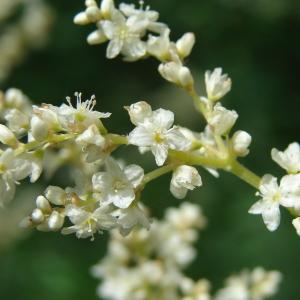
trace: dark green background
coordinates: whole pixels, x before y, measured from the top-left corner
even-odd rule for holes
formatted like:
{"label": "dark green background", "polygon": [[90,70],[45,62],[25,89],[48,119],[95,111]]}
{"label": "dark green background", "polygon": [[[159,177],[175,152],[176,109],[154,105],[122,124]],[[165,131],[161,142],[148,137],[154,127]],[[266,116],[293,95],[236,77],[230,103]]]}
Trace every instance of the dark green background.
{"label": "dark green background", "polygon": [[[282,172],[270,159],[271,147],[285,148],[288,143],[299,140],[300,62],[300,0],[191,0],[187,1],[159,0],[148,2],[161,13],[161,20],[169,24],[172,29],[172,38],[176,39],[186,31],[194,31],[197,37],[197,43],[188,63],[192,68],[201,89],[204,70],[220,66],[233,78],[233,91],[224,99],[224,105],[237,110],[241,116],[235,128],[244,129],[253,135],[253,142],[250,155],[243,162],[261,175],[268,172],[281,176]],[[12,86],[20,88],[38,103],[44,102],[58,104],[75,91],[81,91],[87,96],[96,93],[99,110],[113,112],[112,117],[105,123],[112,132],[127,133],[132,127],[122,107],[135,101],[147,99],[154,106],[172,109],[175,113],[177,123],[201,131],[204,125],[193,110],[192,103],[185,95],[159,77],[156,70],[157,62],[152,59],[131,64],[123,63],[120,58],[112,61],[105,59],[105,45],[90,47],[85,41],[86,36],[94,27],[76,27],[72,22],[73,16],[83,8],[83,1],[48,0],[57,15],[47,48],[32,53],[2,86],[3,90]],[[252,188],[231,175],[223,174],[218,181],[201,170],[204,186],[196,192],[190,193],[188,199],[201,205],[209,221],[208,226],[197,245],[199,256],[188,272],[194,278],[205,277],[212,281],[214,287],[219,287],[225,277],[244,268],[260,265],[268,269],[277,269],[283,272],[284,280],[279,293],[274,299],[299,300],[299,266],[300,240],[291,224],[291,217],[284,211],[282,223],[277,233],[268,233],[260,217],[248,215],[247,210],[256,199]],[[97,237],[96,241],[78,240],[73,236],[64,237],[56,233],[47,234],[35,232],[0,251],[0,299],[29,300],[39,299],[48,300],[64,300],[97,299],[95,292],[97,281],[90,277],[88,268],[103,256],[106,248],[107,234]],[[168,190],[169,176],[151,185],[145,191],[145,203],[152,208],[152,215],[161,218],[165,207],[178,205],[180,201],[173,199]],[[129,162],[136,161],[136,153],[130,149],[118,152],[119,156],[125,155]],[[62,170],[53,177],[53,184],[69,184],[64,180],[65,174]],[[146,164],[143,158],[137,160],[148,170],[154,167],[152,156],[147,158]],[[42,182],[36,194],[47,184]],[[18,194],[22,199],[22,189]]]}

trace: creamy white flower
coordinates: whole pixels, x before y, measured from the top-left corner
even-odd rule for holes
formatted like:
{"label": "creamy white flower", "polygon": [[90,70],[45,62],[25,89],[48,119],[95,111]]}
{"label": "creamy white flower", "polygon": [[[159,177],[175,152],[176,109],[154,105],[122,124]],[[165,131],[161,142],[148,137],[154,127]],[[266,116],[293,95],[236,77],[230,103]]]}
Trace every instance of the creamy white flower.
{"label": "creamy white flower", "polygon": [[239,131],[235,132],[232,138],[232,147],[236,155],[237,154],[239,156],[245,156],[249,153],[249,149],[248,149],[250,145],[252,140],[251,135],[244,131]]}
{"label": "creamy white flower", "polygon": [[288,175],[283,177],[280,182],[280,187],[278,184],[276,178],[271,175],[267,174],[262,178],[258,193],[262,198],[258,201],[250,208],[249,213],[254,214],[262,214],[263,219],[265,224],[270,231],[275,231],[278,227],[280,223],[280,211],[279,209],[280,205],[287,207],[293,207],[299,210],[300,206],[300,175]]}
{"label": "creamy white flower", "polygon": [[96,1],[94,0],[89,0],[85,2],[86,8],[86,10],[77,14],[74,18],[74,23],[78,25],[84,25],[95,22],[99,21],[101,18],[101,11],[98,6]]}
{"label": "creamy white flower", "polygon": [[77,207],[73,205],[70,205],[66,207],[65,213],[74,225],[66,228],[62,228],[62,234],[67,234],[76,233],[77,238],[83,238],[92,237],[92,241],[95,233],[105,230],[111,229],[116,226],[116,219],[111,216],[111,207],[106,205],[100,207],[93,211],[88,211],[83,208]]}
{"label": "creamy white flower", "polygon": [[46,190],[45,192],[45,196],[52,204],[57,205],[63,205],[66,203],[66,199],[67,195],[64,189],[61,188],[57,186],[49,186]]}
{"label": "creamy white flower", "polygon": [[150,228],[150,222],[145,213],[145,212],[141,206],[137,204],[138,205],[130,206],[129,208],[121,210],[120,211],[117,216],[118,216],[118,222],[117,222],[120,227],[119,229],[120,233],[124,236],[127,236],[132,230],[136,225],[140,225],[145,228],[149,230]]}
{"label": "creamy white flower", "polygon": [[213,72],[209,71],[208,70],[205,74],[205,81],[207,94],[208,98],[212,101],[217,101],[225,95],[231,90],[231,79],[225,74],[222,75],[222,68],[215,68]]}
{"label": "creamy white flower", "polygon": [[25,114],[27,113],[22,112],[18,109],[11,109],[6,113],[5,114],[5,119],[7,122],[8,127],[14,132],[17,134],[22,134],[27,131],[29,130],[30,124],[30,120],[29,115]]}
{"label": "creamy white flower", "polygon": [[107,20],[101,21],[101,25],[105,35],[110,41],[107,50],[107,58],[111,59],[116,57],[121,53],[129,60],[136,60],[142,58],[146,53],[146,48],[145,44],[141,39],[145,32],[147,26],[147,22],[142,19],[134,17],[129,17],[127,20],[121,12],[117,10],[114,10],[111,17],[111,20]]}
{"label": "creamy white flower", "polygon": [[272,159],[280,166],[288,172],[291,173],[296,173],[300,171],[300,148],[299,143],[295,142],[291,144],[290,144],[285,151],[280,151],[274,148],[271,152]]}
{"label": "creamy white flower", "polygon": [[155,158],[157,165],[162,166],[167,158],[169,149],[184,150],[189,148],[190,143],[182,134],[177,127],[172,127],[174,120],[174,114],[170,111],[162,109],[157,110],[153,111],[151,117],[145,119],[143,123],[138,124],[138,125],[129,135],[129,143],[135,145],[139,147],[143,147],[150,148]]}
{"label": "creamy white flower", "polygon": [[64,129],[73,132],[82,132],[86,130],[90,126],[95,124],[98,128],[101,124],[100,118],[106,118],[110,117],[111,113],[104,113],[96,111],[93,111],[93,109],[96,104],[96,99],[94,95],[89,99],[82,102],[81,93],[75,92],[76,100],[76,105],[74,108],[71,102],[71,98],[69,97],[66,98],[69,105],[63,104],[59,107],[57,111],[59,118],[61,124]]}
{"label": "creamy white flower", "polygon": [[100,134],[99,130],[96,125],[92,124],[82,133],[75,139],[76,143],[84,147],[85,147],[92,144],[93,145],[95,145],[99,147],[103,147],[104,146],[106,141],[104,137]]}
{"label": "creamy white flower", "polygon": [[0,206],[4,205],[13,199],[15,192],[15,186],[18,181],[23,179],[30,175],[31,171],[32,171],[30,163],[24,159],[19,158],[15,156],[14,151],[8,147],[0,156],[0,192],[1,196],[0,201]]}
{"label": "creamy white flower", "polygon": [[170,52],[171,42],[169,37],[170,33],[170,29],[166,28],[162,33],[162,34],[158,36],[150,35],[149,36],[147,43],[147,52],[151,55],[162,61],[170,57]]}
{"label": "creamy white flower", "polygon": [[144,172],[142,168],[136,165],[130,165],[126,167],[122,170],[116,161],[109,157],[106,161],[106,172],[100,172],[95,174],[92,179],[93,185],[94,190],[101,193],[103,196],[102,198],[104,202],[109,204],[113,203],[115,206],[123,209],[128,208],[135,198],[135,189],[141,182],[144,176]]}
{"label": "creamy white flower", "polygon": [[202,181],[200,176],[196,168],[189,166],[184,165],[179,167],[173,172],[173,174],[170,185],[170,190],[171,192],[176,198],[181,199],[185,198],[186,194],[187,194],[188,190],[192,190],[196,187],[198,187],[202,185]]}
{"label": "creamy white flower", "polygon": [[208,121],[209,124],[212,128],[215,133],[219,135],[223,135],[227,133],[228,133],[235,123],[238,117],[238,114],[233,110],[228,110],[225,108],[219,103],[217,103],[214,107],[212,114],[209,116]]}

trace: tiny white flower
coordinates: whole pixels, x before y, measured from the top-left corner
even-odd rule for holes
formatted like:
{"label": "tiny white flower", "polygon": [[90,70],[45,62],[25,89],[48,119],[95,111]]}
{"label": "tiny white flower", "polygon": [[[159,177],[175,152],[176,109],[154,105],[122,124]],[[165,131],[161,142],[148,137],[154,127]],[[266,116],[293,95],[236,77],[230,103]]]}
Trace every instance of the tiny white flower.
{"label": "tiny white flower", "polygon": [[127,236],[136,225],[138,224],[146,228],[146,229],[150,229],[150,222],[145,213],[143,209],[138,205],[134,205],[126,209],[120,210],[119,214],[118,215],[118,223],[120,226],[119,230],[120,232],[123,236]]}
{"label": "tiny white flower", "polygon": [[136,60],[142,57],[146,54],[146,48],[145,44],[141,39],[145,32],[146,26],[143,20],[139,20],[133,17],[129,17],[127,20],[121,12],[117,10],[114,10],[111,17],[111,20],[107,20],[101,21],[101,25],[106,36],[110,41],[107,50],[107,58],[111,59],[116,57],[121,53],[129,60]]}
{"label": "tiny white flower", "polygon": [[276,178],[268,174],[262,177],[258,195],[263,197],[258,201],[250,208],[249,213],[254,214],[262,214],[263,219],[265,224],[270,231],[274,231],[278,228],[280,221],[280,205],[291,208],[300,209],[300,174],[296,175],[287,175],[282,178],[279,186]]}
{"label": "tiny white flower", "polygon": [[296,173],[300,171],[300,148],[299,143],[295,142],[291,144],[290,144],[285,151],[280,151],[274,148],[271,152],[272,159],[280,166],[288,172],[291,173]]}
{"label": "tiny white flower", "polygon": [[95,126],[94,124],[90,126],[82,133],[75,139],[76,143],[82,146],[85,146],[93,144],[99,147],[103,147],[105,144],[105,138],[100,134],[99,130],[96,125]]}
{"label": "tiny white flower", "polygon": [[240,156],[245,156],[249,153],[249,149],[248,149],[250,145],[252,140],[251,135],[244,131],[238,131],[236,132],[235,132],[232,138],[232,146],[235,153]]}
{"label": "tiny white flower", "polygon": [[128,208],[135,198],[135,193],[134,189],[140,184],[144,176],[144,172],[142,168],[136,165],[130,165],[126,167],[122,170],[116,161],[111,158],[107,158],[106,162],[106,166],[107,172],[100,172],[95,174],[92,179],[94,190],[103,194],[103,201],[108,204],[112,203],[116,206],[123,209]]}
{"label": "tiny white flower", "polygon": [[151,117],[145,119],[143,123],[138,124],[138,125],[129,135],[129,143],[135,145],[139,147],[146,147],[151,149],[151,151],[155,157],[156,162],[158,166],[163,165],[168,155],[168,149],[184,150],[190,147],[190,143],[182,134],[177,127],[172,127],[174,120],[174,114],[170,111],[162,109],[159,109],[155,111],[154,110]]}
{"label": "tiny white flower", "polygon": [[111,216],[111,208],[108,206],[104,206],[100,207],[93,211],[87,211],[83,208],[77,207],[73,205],[66,206],[66,215],[74,225],[66,228],[61,229],[62,234],[70,234],[75,233],[78,238],[83,238],[92,237],[92,241],[95,233],[104,230],[113,229],[116,225],[116,219]]}
{"label": "tiny white flower", "polygon": [[223,135],[228,133],[235,123],[238,117],[238,114],[233,110],[228,110],[225,108],[219,103],[217,103],[214,107],[212,114],[209,116],[208,121],[209,125],[212,127],[214,132],[219,135]]}
{"label": "tiny white flower", "polygon": [[185,198],[186,194],[187,194],[188,190],[192,190],[196,187],[198,187],[202,185],[202,181],[200,176],[196,168],[189,166],[184,165],[179,167],[173,172],[173,174],[170,185],[170,190],[171,192],[176,198],[181,199]]}
{"label": "tiny white flower", "polygon": [[10,129],[18,134],[23,134],[24,132],[29,130],[30,125],[30,121],[29,116],[25,113],[17,109],[12,109],[5,113],[5,119],[8,123],[7,124]]}
{"label": "tiny white flower", "polygon": [[226,75],[228,74],[222,74],[222,68],[215,68],[213,72],[209,71],[208,70],[205,74],[205,79],[207,95],[209,99],[213,101],[217,101],[225,95],[231,90],[231,79]]}
{"label": "tiny white flower", "polygon": [[74,107],[71,102],[71,98],[69,97],[66,98],[69,105],[63,104],[58,108],[58,114],[61,125],[66,130],[73,132],[81,133],[86,130],[89,126],[95,124],[98,128],[101,124],[100,118],[106,118],[110,117],[111,113],[104,113],[96,111],[93,111],[93,109],[96,104],[96,99],[94,95],[89,99],[85,101],[82,101],[82,94],[77,92],[75,93],[76,101],[76,106]]}
{"label": "tiny white flower", "polygon": [[171,29],[167,28],[162,32],[162,34],[158,36],[150,35],[149,36],[147,43],[147,52],[151,55],[162,61],[166,59],[170,56],[170,50],[171,44],[169,36],[170,34],[170,30]]}
{"label": "tiny white flower", "polygon": [[31,134],[35,140],[40,141],[42,141],[46,139],[48,135],[48,127],[45,121],[43,120],[39,117],[35,115],[33,115],[32,119],[31,117],[30,126]]}
{"label": "tiny white flower", "polygon": [[65,190],[57,186],[50,186],[46,189],[45,193],[45,197],[53,204],[56,205],[64,205],[66,201],[66,195],[67,197]]}

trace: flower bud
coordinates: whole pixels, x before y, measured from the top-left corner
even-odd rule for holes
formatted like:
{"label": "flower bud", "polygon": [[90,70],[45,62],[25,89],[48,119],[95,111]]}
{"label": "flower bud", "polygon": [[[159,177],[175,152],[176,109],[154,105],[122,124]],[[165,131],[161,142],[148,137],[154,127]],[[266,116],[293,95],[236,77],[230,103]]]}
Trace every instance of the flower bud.
{"label": "flower bud", "polygon": [[183,58],[189,56],[195,43],[195,35],[192,33],[185,33],[176,43],[176,47],[179,55]]}
{"label": "flower bud", "polygon": [[51,213],[52,209],[50,204],[49,201],[43,196],[41,195],[36,198],[36,204],[37,208],[41,210],[42,212],[47,214]]}
{"label": "flower bud", "polygon": [[21,90],[15,88],[11,88],[7,90],[5,94],[5,101],[10,107],[19,108],[23,107],[28,101],[27,97],[23,94]]}
{"label": "flower bud", "polygon": [[50,186],[46,189],[45,194],[45,196],[52,204],[57,205],[61,205],[65,204],[66,194],[66,192],[61,188],[57,186]]}
{"label": "flower bud", "polygon": [[249,152],[248,147],[250,146],[252,139],[250,135],[247,132],[243,131],[236,131],[232,138],[232,146],[235,153],[239,156],[246,156]]}
{"label": "flower bud", "polygon": [[37,209],[34,209],[31,215],[31,218],[34,223],[39,224],[43,222],[44,220],[44,215],[42,211],[40,209],[36,208]]}
{"label": "flower bud", "polygon": [[89,34],[87,38],[87,42],[91,45],[101,44],[107,40],[107,37],[106,37],[101,29],[98,29]]}
{"label": "flower bud", "polygon": [[298,235],[300,236],[300,217],[293,219],[292,223],[295,228]]}
{"label": "flower bud", "polygon": [[8,145],[12,147],[16,147],[17,143],[18,145],[18,140],[16,138],[14,134],[9,128],[4,125],[0,124],[0,142],[6,145]]}
{"label": "flower bud", "polygon": [[87,7],[87,8],[85,12],[87,17],[90,22],[96,22],[100,20],[101,18],[101,13],[100,9],[96,6],[91,6]]}
{"label": "flower bud", "polygon": [[35,140],[40,141],[41,141],[45,140],[48,135],[48,128],[46,123],[41,119],[37,116],[35,114],[32,118],[30,123],[32,136],[33,136]]}
{"label": "flower bud", "polygon": [[76,15],[75,16],[73,20],[73,22],[77,25],[86,25],[90,23],[90,21],[85,12],[81,12]]}
{"label": "flower bud", "polygon": [[192,87],[194,83],[194,80],[192,75],[190,71],[187,67],[181,67],[179,71],[179,77],[180,85],[183,87]]}
{"label": "flower bud", "polygon": [[64,216],[56,211],[53,211],[49,218],[48,222],[48,226],[51,231],[57,231],[61,229],[64,223]]}
{"label": "flower bud", "polygon": [[184,165],[179,167],[173,172],[173,174],[170,186],[170,190],[171,192],[174,196],[175,197],[179,199],[183,199],[186,195],[188,190],[193,190],[197,185],[198,187],[202,185],[202,181],[200,176],[196,168],[190,166]]}
{"label": "flower bud", "polygon": [[124,108],[128,111],[130,118],[131,122],[135,125],[137,125],[145,120],[145,118],[149,117],[152,115],[152,111],[151,107],[148,103],[144,101],[140,101],[129,106],[127,106]]}
{"label": "flower bud", "polygon": [[115,9],[114,2],[113,0],[103,0],[101,4],[101,10],[102,16],[106,19],[110,18],[113,11]]}
{"label": "flower bud", "polygon": [[76,143],[81,144],[79,145],[85,146],[91,144],[93,144],[99,147],[103,147],[105,144],[105,139],[100,133],[96,125],[94,124],[90,126],[85,131],[76,138]]}

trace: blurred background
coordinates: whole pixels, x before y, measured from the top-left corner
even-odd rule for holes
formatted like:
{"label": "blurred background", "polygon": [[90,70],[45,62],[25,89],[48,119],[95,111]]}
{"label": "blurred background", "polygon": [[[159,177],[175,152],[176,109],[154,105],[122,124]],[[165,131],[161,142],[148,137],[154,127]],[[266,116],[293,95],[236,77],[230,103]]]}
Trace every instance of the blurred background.
{"label": "blurred background", "polygon": [[[290,142],[299,141],[300,81],[300,0],[191,0],[187,1],[163,0],[145,1],[154,9],[160,12],[162,21],[171,25],[173,41],[189,30],[196,34],[197,42],[188,62],[194,72],[199,88],[203,90],[203,75],[206,70],[221,66],[233,81],[233,90],[222,102],[226,107],[237,110],[240,115],[236,127],[247,131],[254,137],[250,155],[243,162],[260,175],[268,172],[282,177],[282,171],[271,161],[270,154],[272,146],[283,150]],[[111,132],[128,133],[132,127],[122,106],[141,100],[147,100],[156,108],[161,107],[173,110],[176,116],[176,123],[199,131],[203,130],[203,124],[186,95],[158,76],[156,61],[152,59],[131,64],[122,62],[120,58],[110,61],[105,58],[106,45],[90,46],[85,41],[87,34],[93,30],[93,26],[79,27],[72,23],[73,16],[84,8],[84,1],[50,0],[46,2],[53,12],[53,23],[46,43],[43,48],[32,49],[14,68],[8,77],[0,83],[0,88],[4,90],[10,87],[20,88],[37,103],[59,104],[76,91],[81,91],[87,97],[93,94],[97,96],[99,110],[113,112],[112,117],[105,123]],[[252,188],[233,176],[224,173],[218,181],[201,169],[204,186],[189,195],[187,199],[202,206],[209,222],[197,245],[199,255],[194,264],[186,272],[193,278],[206,278],[212,281],[214,288],[220,287],[224,278],[234,272],[260,265],[268,269],[276,269],[283,273],[284,279],[276,299],[299,300],[299,266],[300,240],[291,224],[291,217],[283,211],[282,224],[276,233],[268,233],[260,217],[248,215],[247,210],[256,199]],[[98,299],[95,292],[98,282],[90,276],[90,269],[105,253],[108,235],[98,236],[94,242],[79,240],[72,236],[62,236],[57,233],[23,232],[18,229],[17,223],[30,209],[34,199],[47,185],[42,179],[38,185],[19,187],[16,199],[8,210],[0,212],[0,299],[29,300],[39,299],[48,300],[60,300]],[[144,202],[150,207],[153,216],[161,218],[165,207],[178,206],[180,202],[172,197],[168,189],[170,177],[166,176],[145,189]],[[136,159],[137,153],[128,148],[117,152],[118,157],[124,156],[128,162],[142,163],[148,171],[154,167],[152,156]],[[66,170],[59,170],[52,179],[51,184],[68,185]]]}

